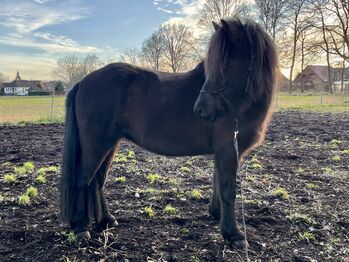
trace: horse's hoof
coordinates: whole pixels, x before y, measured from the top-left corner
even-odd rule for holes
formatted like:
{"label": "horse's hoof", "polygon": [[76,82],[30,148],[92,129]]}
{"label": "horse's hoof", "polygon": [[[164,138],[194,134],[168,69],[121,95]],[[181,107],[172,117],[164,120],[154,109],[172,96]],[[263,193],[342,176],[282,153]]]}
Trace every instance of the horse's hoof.
{"label": "horse's hoof", "polygon": [[249,245],[247,241],[245,240],[236,240],[238,241],[234,241],[231,243],[234,248],[238,249],[243,250],[249,247]]}
{"label": "horse's hoof", "polygon": [[89,231],[81,231],[83,232],[76,233],[77,238],[80,239],[84,239],[88,240],[91,239],[91,235],[90,235]]}
{"label": "horse's hoof", "polygon": [[113,228],[118,226],[118,222],[115,220],[111,220],[113,221],[109,221],[107,225],[109,229],[110,228]]}

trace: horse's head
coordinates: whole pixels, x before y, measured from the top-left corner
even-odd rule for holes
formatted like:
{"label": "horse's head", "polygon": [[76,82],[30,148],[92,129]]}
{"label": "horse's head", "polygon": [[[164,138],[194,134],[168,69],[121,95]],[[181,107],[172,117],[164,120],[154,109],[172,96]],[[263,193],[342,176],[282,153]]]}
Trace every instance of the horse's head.
{"label": "horse's head", "polygon": [[265,88],[273,88],[274,80],[274,74],[276,63],[276,58],[274,46],[270,38],[259,25],[250,21],[242,23],[240,19],[232,19],[230,20],[221,20],[221,25],[214,23],[215,32],[212,37],[205,62],[205,70],[206,80],[202,88],[194,106],[194,112],[204,119],[213,122],[218,118],[224,116],[228,113],[232,113],[236,116],[244,111],[254,101],[258,100],[264,92]]}

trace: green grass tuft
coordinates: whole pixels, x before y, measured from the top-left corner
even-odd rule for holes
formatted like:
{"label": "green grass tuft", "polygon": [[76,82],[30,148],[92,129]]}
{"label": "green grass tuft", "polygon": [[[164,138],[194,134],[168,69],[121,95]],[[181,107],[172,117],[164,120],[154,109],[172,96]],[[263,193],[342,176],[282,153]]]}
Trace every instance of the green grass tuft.
{"label": "green grass tuft", "polygon": [[311,242],[316,240],[315,237],[315,235],[313,233],[306,231],[302,233],[299,233],[299,239],[302,240],[306,240],[307,242]]}
{"label": "green grass tuft", "polygon": [[153,218],[156,214],[154,210],[150,207],[145,207],[144,210],[145,213],[148,218]]}
{"label": "green grass tuft", "polygon": [[77,238],[77,237],[74,232],[69,232],[67,235],[67,242],[68,240],[69,244],[73,244],[72,243],[76,242]]}
{"label": "green grass tuft", "polygon": [[287,190],[283,188],[279,187],[272,191],[272,196],[273,196],[286,200],[290,199],[289,198],[289,194]]}
{"label": "green grass tuft", "polygon": [[195,189],[191,191],[190,197],[194,199],[198,199],[197,200],[204,198],[203,197],[201,190],[200,190]]}
{"label": "green grass tuft", "polygon": [[36,181],[41,184],[47,183],[46,182],[46,177],[44,175],[40,175],[36,177]]}
{"label": "green grass tuft", "polygon": [[36,197],[38,195],[38,191],[35,187],[31,186],[28,188],[27,187],[26,194],[27,195],[30,197]]}
{"label": "green grass tuft", "polygon": [[178,210],[174,207],[173,207],[169,204],[167,205],[166,205],[164,209],[164,213],[169,214],[175,214],[177,211]]}
{"label": "green grass tuft", "polygon": [[125,176],[122,176],[118,177],[114,180],[119,183],[123,183],[127,181],[125,180],[127,180]]}
{"label": "green grass tuft", "polygon": [[13,174],[6,174],[3,179],[5,183],[9,183],[10,184],[15,182],[16,180],[16,176]]}
{"label": "green grass tuft", "polygon": [[147,175],[146,178],[148,182],[148,183],[153,184],[160,180],[161,176],[158,176],[160,175],[153,173],[151,173]]}
{"label": "green grass tuft", "polygon": [[24,205],[25,206],[30,204],[30,198],[27,194],[23,194],[19,197],[18,202],[20,205]]}
{"label": "green grass tuft", "polygon": [[183,166],[179,168],[179,171],[182,172],[186,173],[190,172],[190,168],[186,167],[187,166]]}
{"label": "green grass tuft", "polygon": [[337,155],[333,156],[332,156],[331,160],[336,161],[336,162],[341,161],[341,156]]}

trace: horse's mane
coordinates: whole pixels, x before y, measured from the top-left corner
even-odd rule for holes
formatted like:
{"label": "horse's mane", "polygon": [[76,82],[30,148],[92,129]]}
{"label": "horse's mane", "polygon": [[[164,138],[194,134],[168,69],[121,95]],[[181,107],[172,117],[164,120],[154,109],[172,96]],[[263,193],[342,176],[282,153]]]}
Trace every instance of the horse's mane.
{"label": "horse's mane", "polygon": [[223,25],[216,30],[211,39],[206,59],[205,60],[205,71],[206,77],[213,78],[217,78],[223,75],[223,69],[230,55],[234,52],[239,52],[240,48],[246,50],[246,47],[249,47],[248,60],[253,56],[250,80],[252,85],[252,90],[248,90],[249,95],[252,100],[258,99],[263,92],[268,91],[272,92],[275,82],[275,75],[277,64],[277,58],[274,43],[270,37],[260,25],[250,20],[244,20],[237,18],[233,18],[222,21]]}

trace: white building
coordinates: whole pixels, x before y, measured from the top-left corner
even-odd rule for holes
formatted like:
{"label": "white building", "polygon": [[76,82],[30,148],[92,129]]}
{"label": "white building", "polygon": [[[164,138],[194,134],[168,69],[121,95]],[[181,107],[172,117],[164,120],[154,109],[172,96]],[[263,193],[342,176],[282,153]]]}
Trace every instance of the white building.
{"label": "white building", "polygon": [[4,86],[4,94],[7,95],[13,95],[24,96],[29,94],[29,90],[32,89],[34,89],[41,88],[42,84],[41,81],[36,81],[22,80],[20,76],[18,70],[17,72],[16,79],[13,81],[9,83],[5,83]]}

